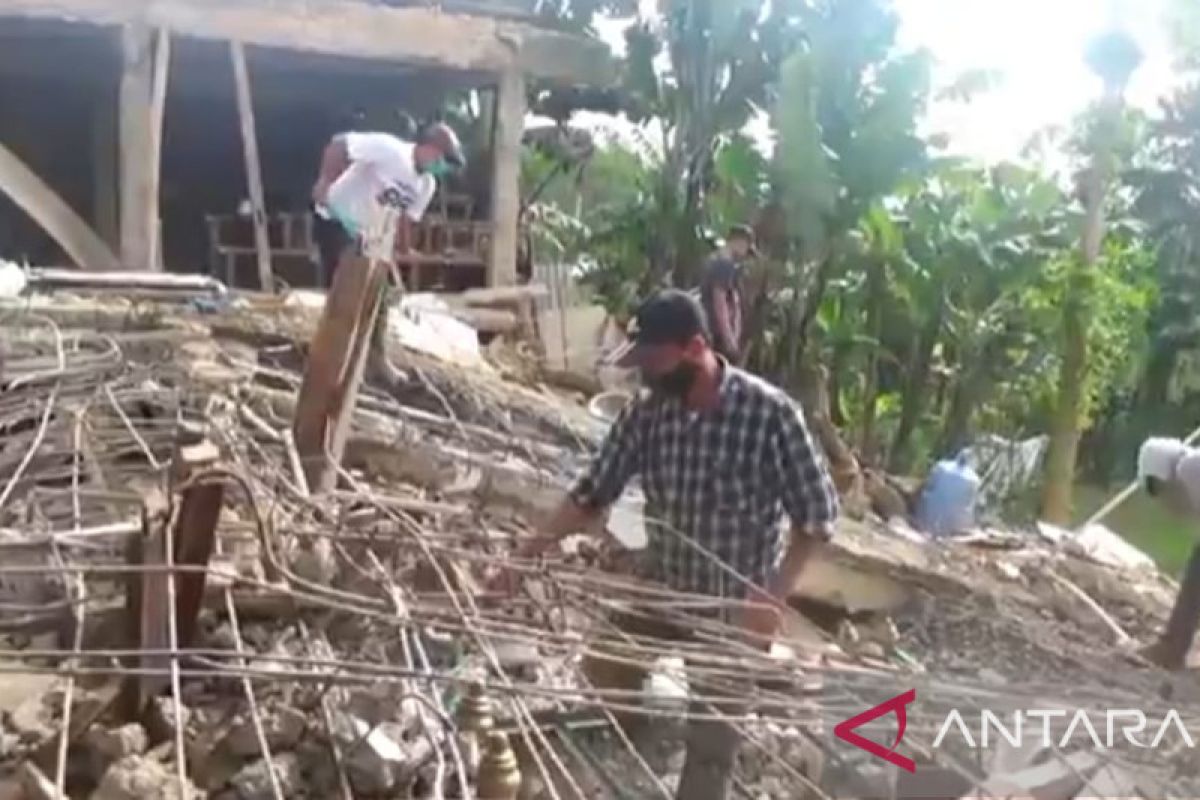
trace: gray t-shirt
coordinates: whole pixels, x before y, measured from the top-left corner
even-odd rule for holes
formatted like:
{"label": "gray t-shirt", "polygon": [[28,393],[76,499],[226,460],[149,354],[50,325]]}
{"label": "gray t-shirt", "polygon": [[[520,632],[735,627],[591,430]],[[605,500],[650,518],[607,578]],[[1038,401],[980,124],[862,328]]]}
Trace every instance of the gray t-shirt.
{"label": "gray t-shirt", "polygon": [[[714,297],[717,292],[725,292],[731,314],[737,315],[732,299],[741,292],[741,267],[733,260],[718,252],[706,262],[701,282],[701,298],[711,331],[717,344],[724,344],[719,337],[716,324]],[[733,317],[730,321],[732,330],[737,334],[741,329],[741,320]]]}

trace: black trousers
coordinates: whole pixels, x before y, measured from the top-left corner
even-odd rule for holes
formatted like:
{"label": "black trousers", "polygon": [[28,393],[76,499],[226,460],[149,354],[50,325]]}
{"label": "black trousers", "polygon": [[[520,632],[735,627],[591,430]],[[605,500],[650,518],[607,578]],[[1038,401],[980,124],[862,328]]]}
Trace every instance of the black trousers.
{"label": "black trousers", "polygon": [[327,286],[332,285],[332,277],[338,265],[343,254],[353,243],[350,237],[340,223],[322,217],[314,212],[314,224],[313,233],[317,248],[322,270]]}
{"label": "black trousers", "polygon": [[1180,587],[1166,626],[1158,642],[1165,662],[1180,667],[1184,666],[1200,624],[1200,544],[1193,548],[1180,583]]}

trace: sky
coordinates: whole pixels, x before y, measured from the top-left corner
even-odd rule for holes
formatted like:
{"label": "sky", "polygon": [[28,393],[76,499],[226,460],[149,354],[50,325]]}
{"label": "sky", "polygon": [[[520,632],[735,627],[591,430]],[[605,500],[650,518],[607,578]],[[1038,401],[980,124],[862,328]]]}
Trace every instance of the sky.
{"label": "sky", "polygon": [[902,21],[900,46],[929,48],[936,60],[935,81],[947,83],[971,68],[995,69],[999,75],[1000,85],[967,104],[940,104],[931,109],[929,127],[950,134],[955,150],[989,161],[1016,156],[1032,135],[1050,125],[1065,125],[1099,95],[1101,85],[1084,64],[1083,55],[1090,38],[1119,24],[1139,43],[1145,59],[1131,81],[1126,95],[1130,103],[1150,110],[1173,83],[1163,0],[1116,2],[1108,0],[893,0]]}
{"label": "sky", "polygon": [[[999,84],[968,103],[935,103],[925,124],[927,131],[949,133],[952,152],[989,162],[1017,157],[1031,136],[1051,125],[1065,125],[1099,95],[1100,83],[1088,70],[1083,55],[1090,38],[1119,24],[1139,43],[1145,59],[1127,89],[1129,103],[1151,110],[1173,84],[1165,16],[1167,0],[892,0],[901,21],[899,44],[903,49],[927,48],[935,59],[934,85],[946,85],[970,69],[995,70]],[[609,21],[598,24],[602,36],[619,49],[623,22]],[[580,123],[610,128],[603,119],[590,118]],[[655,0],[641,0],[644,13],[653,11]],[[766,129],[765,120],[753,127],[758,133]]]}

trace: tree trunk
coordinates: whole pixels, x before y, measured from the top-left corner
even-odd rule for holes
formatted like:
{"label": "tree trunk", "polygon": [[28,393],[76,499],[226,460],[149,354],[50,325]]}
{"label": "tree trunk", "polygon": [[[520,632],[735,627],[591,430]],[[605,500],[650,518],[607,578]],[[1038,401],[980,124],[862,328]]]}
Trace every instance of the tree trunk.
{"label": "tree trunk", "polygon": [[992,339],[980,352],[969,355],[965,353],[960,370],[960,376],[951,395],[949,410],[937,450],[937,457],[952,457],[970,443],[973,432],[972,425],[973,413],[980,403],[990,392],[992,384],[990,367],[1000,355],[998,351],[1000,339]]}
{"label": "tree trunk", "polygon": [[[1080,432],[1080,422],[1085,411],[1087,350],[1086,327],[1081,296],[1069,300],[1064,309],[1064,348],[1059,377],[1058,403],[1053,419],[1046,465],[1045,483],[1042,501],[1042,518],[1061,527],[1069,524],[1073,505],[1073,487]],[[1071,288],[1072,293],[1080,293],[1080,286]]]}
{"label": "tree trunk", "polygon": [[934,351],[941,331],[945,310],[945,299],[939,285],[936,304],[926,324],[917,337],[909,369],[904,384],[900,418],[897,430],[890,449],[889,468],[893,473],[902,474],[907,472],[913,467],[913,456],[910,445],[912,436],[923,413]]}
{"label": "tree trunk", "polygon": [[1087,312],[1091,273],[1098,258],[1104,229],[1103,200],[1105,181],[1100,167],[1101,157],[1097,154],[1085,180],[1087,208],[1082,239],[1082,261],[1070,276],[1063,313],[1063,352],[1059,377],[1058,402],[1052,422],[1042,501],[1042,518],[1061,527],[1069,524],[1073,505],[1073,488],[1081,425],[1086,413],[1087,345]]}
{"label": "tree trunk", "polygon": [[882,336],[884,305],[886,298],[886,278],[884,264],[874,263],[869,268],[868,283],[867,331],[873,342],[868,354],[864,377],[865,381],[858,450],[863,456],[876,450],[873,441],[879,383],[879,349]]}

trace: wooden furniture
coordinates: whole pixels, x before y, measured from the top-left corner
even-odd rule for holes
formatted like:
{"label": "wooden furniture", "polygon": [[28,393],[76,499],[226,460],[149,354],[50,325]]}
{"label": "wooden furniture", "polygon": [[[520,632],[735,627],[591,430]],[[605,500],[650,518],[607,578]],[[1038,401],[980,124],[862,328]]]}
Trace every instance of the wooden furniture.
{"label": "wooden furniture", "polygon": [[[267,237],[275,274],[290,284],[324,286],[326,281],[313,235],[313,217],[309,211],[299,212],[282,212],[269,215],[267,221]],[[224,281],[227,286],[258,288],[259,284],[253,220],[249,216],[231,215],[207,215],[206,220],[208,228],[210,273]]]}
{"label": "wooden furniture", "polygon": [[[491,246],[492,224],[474,219],[474,202],[470,196],[438,193],[421,222],[414,226],[410,250],[407,254],[396,252],[396,262],[406,287],[413,291],[457,291],[484,286],[487,282],[487,262]],[[330,276],[324,274],[314,236],[314,219],[309,211],[270,214],[266,223],[273,273],[291,286],[327,286]],[[210,273],[232,287],[259,288],[253,220],[248,215],[207,215]]]}

